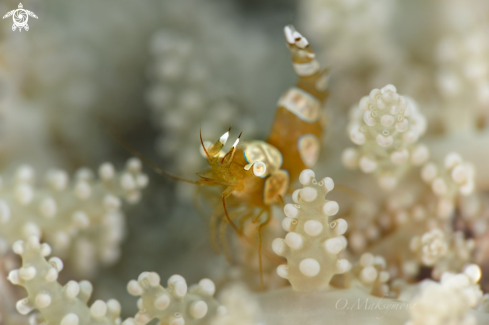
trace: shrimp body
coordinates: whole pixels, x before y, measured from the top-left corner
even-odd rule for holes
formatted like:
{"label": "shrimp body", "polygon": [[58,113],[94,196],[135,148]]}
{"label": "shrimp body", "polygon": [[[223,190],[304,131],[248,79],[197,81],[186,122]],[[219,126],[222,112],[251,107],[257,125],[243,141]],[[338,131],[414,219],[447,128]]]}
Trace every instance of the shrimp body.
{"label": "shrimp body", "polygon": [[233,196],[249,203],[250,205],[260,207],[269,206],[278,202],[280,196],[284,196],[289,186],[289,175],[285,170],[281,169],[283,162],[283,157],[279,150],[273,146],[263,141],[252,141],[244,143],[242,150],[242,159],[247,163],[243,168],[249,170],[253,169],[253,173],[248,175],[244,180],[244,188],[233,191]]}
{"label": "shrimp body", "polygon": [[279,150],[283,155],[283,168],[289,172],[291,181],[295,180],[303,169],[312,168],[316,163],[320,153],[322,133],[322,107],[328,96],[327,85],[328,77],[327,70],[321,69],[306,39],[296,31],[293,26],[285,26],[285,34],[295,70],[299,77],[296,86],[289,89],[278,101],[278,107],[268,142]]}
{"label": "shrimp body", "polygon": [[320,153],[323,124],[322,119],[322,107],[328,96],[327,85],[328,77],[327,70],[321,69],[306,39],[291,26],[286,26],[284,32],[291,55],[294,68],[299,78],[297,84],[286,92],[278,101],[278,107],[268,142],[258,141],[245,142],[238,146],[239,138],[228,153],[224,155],[221,151],[229,136],[229,130],[218,141],[205,152],[209,162],[210,169],[198,174],[201,178],[200,183],[208,185],[223,185],[228,186],[221,195],[226,198],[232,195],[246,205],[253,207],[259,207],[270,206],[286,193],[290,182],[295,181],[302,170],[308,168],[312,168],[316,163]]}
{"label": "shrimp body", "polygon": [[[208,150],[216,155],[209,158],[210,169],[198,174],[203,185],[224,185],[228,187],[224,190],[226,195],[231,197],[250,207],[258,207],[263,208],[278,202],[279,196],[284,196],[288,188],[289,182],[289,177],[287,172],[281,169],[283,158],[279,150],[273,146],[263,141],[249,141],[233,147],[228,155],[223,157],[222,153],[215,154],[217,148]],[[227,133],[222,137],[227,138]],[[228,159],[232,159],[231,163]]]}
{"label": "shrimp body", "polygon": [[[257,246],[262,286],[263,284],[262,263],[262,230],[272,219],[272,205],[283,202],[283,197],[288,192],[290,183],[296,180],[303,169],[312,168],[318,160],[321,145],[322,127],[322,107],[328,95],[327,86],[328,76],[326,70],[321,69],[306,39],[291,26],[285,26],[285,35],[292,58],[294,68],[299,77],[296,86],[291,88],[279,99],[277,111],[270,135],[266,142],[255,140],[240,143],[240,135],[226,154],[223,149],[230,135],[230,129],[213,144],[206,144],[200,137],[203,153],[208,160],[209,168],[197,174],[200,178],[195,181],[180,177],[164,170],[126,143],[120,140],[121,144],[160,174],[176,180],[196,185],[218,187],[221,192],[221,199],[211,217],[211,237],[216,240],[215,231],[219,228],[219,238],[229,260],[231,260],[226,241],[226,228],[229,224],[240,237],[253,246]],[[257,225],[258,245],[244,233],[245,225],[248,220]],[[206,198],[214,200],[214,190],[201,194],[212,194]],[[277,260],[276,256],[265,252],[268,258]],[[238,226],[233,220],[239,220]]]}
{"label": "shrimp body", "polygon": [[[322,127],[322,107],[328,95],[327,88],[327,71],[320,68],[308,43],[292,26],[285,26],[285,35],[292,58],[294,68],[299,77],[296,86],[289,89],[279,100],[275,118],[269,138],[266,142],[255,140],[240,143],[240,135],[226,154],[223,149],[230,135],[230,129],[213,144],[205,144],[201,137],[202,150],[209,163],[209,168],[197,174],[200,178],[196,181],[185,179],[164,171],[142,157],[151,166],[160,174],[188,183],[222,188],[220,205],[217,206],[211,218],[211,233],[219,229],[219,238],[229,260],[231,255],[227,249],[225,232],[228,224],[244,239],[252,245],[256,245],[243,231],[248,220],[257,225],[258,239],[259,265],[262,271],[262,243],[261,230],[271,221],[272,205],[283,202],[283,198],[288,191],[290,183],[296,180],[303,169],[312,168],[317,161],[321,145]],[[277,258],[268,253],[269,259]],[[233,220],[239,220],[238,226]],[[260,271],[262,284],[264,279]]]}

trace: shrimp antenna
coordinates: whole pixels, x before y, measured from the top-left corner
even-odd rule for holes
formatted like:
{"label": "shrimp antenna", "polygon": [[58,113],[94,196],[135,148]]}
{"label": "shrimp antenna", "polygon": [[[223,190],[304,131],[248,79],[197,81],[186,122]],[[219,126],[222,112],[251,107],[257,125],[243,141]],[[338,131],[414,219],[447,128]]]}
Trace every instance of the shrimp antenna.
{"label": "shrimp antenna", "polygon": [[203,141],[201,129],[199,131],[200,141],[203,149],[205,153],[207,158],[209,159],[210,157],[206,148]]}
{"label": "shrimp antenna", "polygon": [[142,161],[155,172],[158,174],[171,178],[175,180],[197,185],[202,185],[197,181],[195,181],[180,177],[164,170],[158,166],[152,161],[131,145],[120,136],[111,126],[108,122],[104,120],[104,124],[106,125],[107,130],[111,137],[115,140],[123,147],[133,155],[137,157]]}

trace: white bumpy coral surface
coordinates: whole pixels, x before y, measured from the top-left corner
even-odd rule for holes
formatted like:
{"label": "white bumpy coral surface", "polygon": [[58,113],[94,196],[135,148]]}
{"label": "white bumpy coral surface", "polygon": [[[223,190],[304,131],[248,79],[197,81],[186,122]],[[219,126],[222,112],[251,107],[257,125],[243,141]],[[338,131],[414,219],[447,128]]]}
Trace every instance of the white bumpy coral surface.
{"label": "white bumpy coral surface", "polygon": [[411,100],[398,94],[396,88],[392,85],[388,85],[383,88],[372,90],[369,95],[362,98],[359,106],[353,108],[350,114],[350,122],[348,130],[351,141],[356,144],[358,148],[348,148],[343,153],[343,162],[346,167],[353,168],[358,168],[365,173],[375,173],[378,178],[379,186],[387,190],[394,189],[411,165],[418,166],[422,164],[427,160],[429,154],[427,146],[417,144],[418,139],[423,135],[426,129],[426,121],[424,117],[419,111],[415,103]]}
{"label": "white bumpy coral surface", "polygon": [[278,275],[288,280],[295,291],[309,291],[327,288],[333,275],[344,273],[352,267],[347,259],[339,259],[337,255],[346,248],[347,242],[343,235],[347,229],[347,222],[341,218],[330,222],[329,218],[337,214],[339,210],[338,202],[325,200],[326,194],[334,189],[334,181],[329,176],[319,181],[315,180],[315,173],[308,169],[301,172],[299,179],[304,188],[294,191],[293,197],[296,204],[288,204],[283,208],[286,217],[283,221],[283,228],[288,232],[284,239],[278,238],[273,241],[272,248],[277,255],[285,257],[288,263],[277,267]]}
{"label": "white bumpy coral surface", "polygon": [[111,163],[103,163],[99,169],[99,179],[95,179],[93,172],[88,169],[79,169],[71,182],[65,170],[51,170],[46,173],[43,184],[38,181],[32,168],[25,165],[18,168],[13,178],[3,177],[0,189],[0,240],[10,245],[16,240],[29,238],[30,235],[41,236],[50,242],[56,254],[68,259],[72,259],[80,274],[89,275],[96,271],[97,263],[112,264],[119,258],[120,252],[119,246],[125,234],[125,221],[121,207],[123,199],[132,204],[138,203],[141,196],[141,190],[147,186],[148,178],[141,170],[141,162],[134,158],[128,161],[123,172],[117,172]]}
{"label": "white bumpy coral surface", "polygon": [[94,289],[89,281],[69,281],[65,286],[61,286],[57,281],[59,273],[63,268],[63,262],[58,257],[52,257],[47,261],[45,257],[51,255],[51,247],[45,243],[41,244],[37,236],[30,236],[27,241],[19,241],[14,244],[13,250],[22,257],[22,267],[10,272],[8,278],[13,284],[23,286],[28,293],[27,297],[18,301],[16,307],[20,314],[26,315],[35,309],[40,313],[31,316],[31,321],[35,324],[42,324],[46,322],[50,324],[71,325],[99,325],[120,324],[119,315],[121,311],[120,303],[116,300],[103,301],[97,299],[89,308],[87,303]]}

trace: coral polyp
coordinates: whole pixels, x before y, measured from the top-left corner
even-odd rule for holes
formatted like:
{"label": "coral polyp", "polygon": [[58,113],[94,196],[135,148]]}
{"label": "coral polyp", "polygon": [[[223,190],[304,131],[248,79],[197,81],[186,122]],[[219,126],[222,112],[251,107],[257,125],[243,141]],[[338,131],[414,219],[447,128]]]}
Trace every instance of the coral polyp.
{"label": "coral polyp", "polygon": [[299,179],[304,188],[293,193],[296,204],[287,204],[284,208],[285,218],[282,223],[284,229],[288,232],[284,239],[278,238],[273,241],[272,246],[275,253],[287,259],[287,264],[278,266],[277,271],[278,275],[288,280],[295,291],[310,291],[328,288],[332,277],[336,274],[341,274],[350,270],[351,266],[350,261],[336,257],[346,248],[347,240],[343,235],[347,230],[348,224],[343,218],[332,221],[328,219],[338,213],[339,207],[337,202],[324,199],[326,194],[334,189],[334,181],[329,176],[317,182],[313,170],[304,170],[300,175]]}
{"label": "coral polyp", "polygon": [[410,166],[418,166],[424,163],[429,157],[429,151],[426,146],[417,143],[419,138],[426,132],[426,120],[412,100],[397,94],[397,89],[392,85],[388,85],[383,88],[372,90],[369,95],[362,98],[358,106],[354,107],[350,113],[350,123],[348,127],[349,135],[352,142],[359,146],[358,148],[348,148],[343,153],[343,164],[349,168],[359,168],[362,172],[376,174],[380,187],[386,190],[393,189],[408,170]]}

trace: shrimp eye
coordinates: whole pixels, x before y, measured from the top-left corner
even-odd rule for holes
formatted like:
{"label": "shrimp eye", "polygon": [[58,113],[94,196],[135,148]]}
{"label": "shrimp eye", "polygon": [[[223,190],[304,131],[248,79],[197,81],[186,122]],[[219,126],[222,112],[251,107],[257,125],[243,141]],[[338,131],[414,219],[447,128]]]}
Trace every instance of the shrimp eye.
{"label": "shrimp eye", "polygon": [[264,163],[260,161],[256,161],[253,165],[253,172],[255,176],[259,176],[259,177],[263,176],[266,172],[266,167],[265,163]]}

